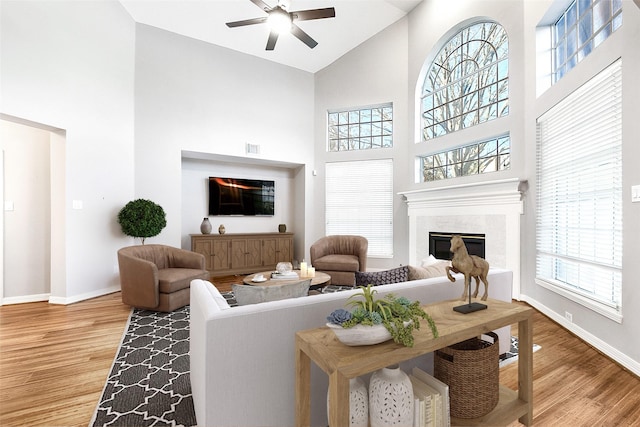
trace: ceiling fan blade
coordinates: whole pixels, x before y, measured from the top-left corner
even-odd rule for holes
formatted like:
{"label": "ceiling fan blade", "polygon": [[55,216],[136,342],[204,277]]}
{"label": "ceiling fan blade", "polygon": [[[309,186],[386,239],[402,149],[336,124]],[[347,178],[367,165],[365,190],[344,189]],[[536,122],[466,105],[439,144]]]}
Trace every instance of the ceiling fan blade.
{"label": "ceiling fan blade", "polygon": [[259,7],[266,12],[269,12],[272,8],[267,4],[261,0],[249,0],[257,6]]}
{"label": "ceiling fan blade", "polygon": [[267,42],[266,49],[266,50],[270,51],[275,49],[275,45],[278,39],[279,33],[275,31],[271,31]]}
{"label": "ceiling fan blade", "polygon": [[335,10],[332,6],[331,8],[316,9],[310,10],[292,11],[290,13],[294,19],[302,21],[303,20],[310,20],[327,18],[331,18],[335,17]]}
{"label": "ceiling fan blade", "polygon": [[238,21],[230,22],[226,23],[226,25],[230,28],[249,25],[258,24],[266,22],[266,21],[268,17],[263,17],[259,18],[256,18]]}
{"label": "ceiling fan blade", "polygon": [[291,28],[291,32],[293,35],[299,39],[309,47],[313,49],[318,43],[305,32],[296,25],[292,24]]}

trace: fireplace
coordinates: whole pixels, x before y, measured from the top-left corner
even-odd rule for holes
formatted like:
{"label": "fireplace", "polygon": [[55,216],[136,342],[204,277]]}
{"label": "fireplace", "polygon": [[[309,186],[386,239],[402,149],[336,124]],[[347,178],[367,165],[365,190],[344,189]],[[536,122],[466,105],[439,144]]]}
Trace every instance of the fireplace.
{"label": "fireplace", "polygon": [[485,234],[461,233],[437,232],[429,232],[429,253],[438,259],[445,259],[450,260],[453,255],[450,251],[450,240],[453,235],[460,235],[468,251],[469,255],[476,255],[482,258],[485,258]]}
{"label": "fireplace", "polygon": [[[400,193],[405,197],[409,219],[409,265],[417,265],[430,255],[428,234],[440,230],[449,231],[467,231],[475,233],[484,233],[486,237],[486,251],[484,258],[494,268],[506,269],[513,271],[513,297],[519,300],[521,270],[520,266],[521,218],[524,212],[523,196],[528,188],[527,182],[516,178],[508,178],[492,181],[473,182],[456,185],[446,185],[439,187],[416,189]],[[449,242],[445,242],[444,252],[439,255],[449,258]],[[466,244],[471,253],[471,244]],[[469,233],[460,233],[465,236]]]}

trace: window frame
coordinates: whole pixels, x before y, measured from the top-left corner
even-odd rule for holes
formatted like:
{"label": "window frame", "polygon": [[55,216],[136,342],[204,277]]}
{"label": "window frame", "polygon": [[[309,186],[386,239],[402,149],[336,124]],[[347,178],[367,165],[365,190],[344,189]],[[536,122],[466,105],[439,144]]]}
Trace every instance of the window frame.
{"label": "window frame", "polygon": [[[622,0],[573,0],[562,12],[558,18],[550,25],[551,39],[551,85],[555,84],[580,62],[590,54],[613,33],[622,26],[623,16]],[[609,14],[601,22],[597,21],[596,11]],[[603,5],[607,5],[606,12]],[[569,43],[575,46],[568,47]]]}
{"label": "window frame", "polygon": [[[511,166],[511,143],[510,136],[508,133],[497,137],[488,138],[481,141],[435,153],[431,153],[418,156],[418,165],[420,173],[420,182],[432,182],[465,176],[470,176],[509,170]],[[484,163],[484,168],[480,165]]]}
{"label": "window frame", "polygon": [[[443,44],[430,62],[417,95],[419,142],[425,142],[505,116],[509,115],[509,40],[505,29],[497,22],[484,20],[472,23],[459,30]],[[477,61],[486,46],[490,47],[494,55],[484,54],[484,61]],[[486,32],[487,37],[474,39],[480,32]],[[471,49],[476,44],[483,47]],[[493,41],[499,42],[497,46],[492,45]],[[441,99],[440,93],[446,100]]]}
{"label": "window frame", "polygon": [[[622,215],[622,58],[612,64],[541,115],[536,121],[537,134],[536,181],[536,283],[617,322],[622,323],[622,284],[623,280],[622,257],[623,220]],[[604,211],[611,214],[603,219]],[[603,286],[609,280],[611,285]]]}
{"label": "window frame", "polygon": [[[394,237],[393,233],[394,217],[394,198],[393,183],[394,163],[392,158],[348,161],[325,162],[325,235],[345,234],[362,235],[369,240],[368,257],[373,258],[394,258]],[[354,176],[358,179],[353,180]]]}
{"label": "window frame", "polygon": [[335,109],[327,111],[327,141],[326,152],[335,152],[358,151],[383,148],[393,148],[393,102],[347,109]]}

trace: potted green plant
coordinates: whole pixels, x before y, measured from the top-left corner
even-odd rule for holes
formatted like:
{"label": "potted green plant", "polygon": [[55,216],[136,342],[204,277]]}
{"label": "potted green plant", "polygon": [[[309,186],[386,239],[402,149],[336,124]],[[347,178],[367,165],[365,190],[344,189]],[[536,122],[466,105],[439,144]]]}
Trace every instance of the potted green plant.
{"label": "potted green plant", "polygon": [[367,287],[361,287],[361,292],[353,295],[348,299],[347,303],[353,310],[338,309],[332,312],[327,318],[327,326],[333,330],[340,341],[348,345],[368,345],[386,341],[392,338],[395,342],[411,348],[414,343],[413,330],[420,328],[420,319],[427,320],[434,338],[438,338],[438,330],[431,316],[422,309],[418,300],[411,302],[405,297],[388,294],[384,299],[375,299],[376,290],[369,284]]}
{"label": "potted green plant", "polygon": [[141,238],[143,246],[146,238],[158,235],[166,225],[166,215],[162,207],[152,201],[144,199],[136,199],[128,203],[122,208],[118,214],[117,219],[124,234],[136,238]]}

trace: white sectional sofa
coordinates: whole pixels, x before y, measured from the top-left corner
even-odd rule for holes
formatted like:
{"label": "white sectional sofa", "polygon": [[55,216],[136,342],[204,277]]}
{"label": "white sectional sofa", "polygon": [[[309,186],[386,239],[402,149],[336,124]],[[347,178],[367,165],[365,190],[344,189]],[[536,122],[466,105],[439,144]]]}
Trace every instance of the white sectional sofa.
{"label": "white sectional sofa", "polygon": [[[328,314],[338,308],[345,308],[346,299],[356,291],[345,291],[229,308],[224,299],[210,282],[195,279],[191,284],[190,348],[191,384],[198,427],[295,426],[295,380],[294,339],[296,331],[324,326]],[[445,276],[380,286],[376,287],[380,296],[391,292],[425,304],[460,298],[463,287],[463,277],[459,274],[454,285]],[[327,426],[326,397],[328,383],[327,376],[314,364],[312,370],[312,426]],[[492,269],[488,275],[490,298],[511,301],[512,291],[512,271]],[[401,367],[408,370],[417,365],[432,372],[432,354],[404,363]],[[498,331],[500,339],[500,354],[508,350],[510,330],[506,327]]]}

